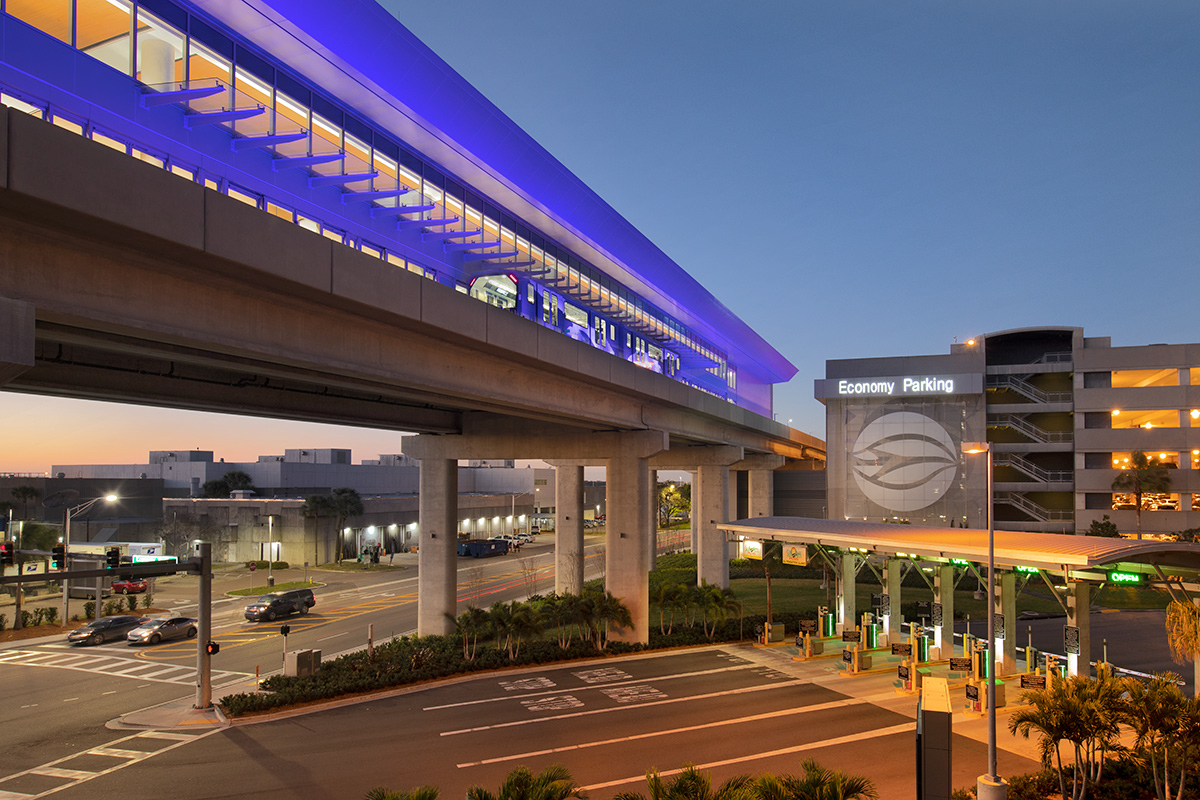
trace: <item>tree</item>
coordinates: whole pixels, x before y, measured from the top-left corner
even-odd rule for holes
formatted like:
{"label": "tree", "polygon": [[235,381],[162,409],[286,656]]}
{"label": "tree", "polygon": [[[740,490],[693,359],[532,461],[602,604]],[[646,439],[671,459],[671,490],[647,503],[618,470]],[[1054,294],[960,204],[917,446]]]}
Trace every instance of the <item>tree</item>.
{"label": "tree", "polygon": [[1160,800],[1170,798],[1171,756],[1176,734],[1179,729],[1185,702],[1177,685],[1178,675],[1160,674],[1145,682],[1136,678],[1127,678],[1124,682],[1127,694],[1123,721],[1131,727],[1135,737],[1135,747],[1142,752],[1153,776],[1156,795]]}
{"label": "tree", "polygon": [[337,520],[336,529],[339,534],[343,529],[348,518],[363,515],[364,507],[361,497],[355,489],[343,487],[335,488],[330,496],[330,500],[333,513]]}
{"label": "tree", "polygon": [[[658,587],[653,600],[658,607],[660,618],[660,634],[670,634],[673,628],[675,612],[682,606],[683,588],[680,584],[668,583],[662,583]],[[669,611],[670,623],[666,623],[666,616]]]}
{"label": "tree", "polygon": [[28,514],[28,505],[31,500],[35,500],[41,496],[41,491],[35,487],[27,485],[19,485],[11,488],[11,494],[14,499],[21,503],[22,510],[21,519],[26,521],[30,518]]}
{"label": "tree", "polygon": [[217,479],[205,482],[202,489],[205,497],[210,498],[227,498],[235,491],[248,491],[257,493],[250,475],[240,470],[232,470],[221,477]]}
{"label": "tree", "polygon": [[668,781],[664,781],[658,770],[651,770],[646,776],[648,795],[635,792],[622,792],[614,796],[613,800],[752,800],[755,796],[753,779],[747,775],[739,775],[727,780],[714,791],[709,774],[698,772],[693,765],[688,764],[676,775]]}
{"label": "tree", "polygon": [[572,798],[586,800],[587,796],[583,789],[575,782],[566,768],[561,765],[552,765],[535,775],[528,767],[520,766],[508,774],[496,792],[492,792],[481,787],[471,787],[466,791],[466,800],[568,800]]}
{"label": "tree", "polygon": [[800,777],[788,775],[781,776],[765,775],[758,778],[754,785],[756,800],[866,800],[878,797],[878,793],[872,781],[865,777],[848,775],[840,770],[831,770],[820,765],[811,757],[801,764],[805,774]]}
{"label": "tree", "polygon": [[320,549],[320,542],[322,537],[320,527],[320,519],[324,517],[333,517],[337,515],[331,495],[312,494],[307,497],[302,507],[303,517],[314,519],[314,564],[321,564]]}
{"label": "tree", "polygon": [[781,541],[762,541],[762,563],[766,585],[766,631],[769,635],[770,627],[772,623],[772,595],[771,572],[773,568],[781,567],[783,551]]}
{"label": "tree", "polygon": [[664,528],[669,526],[674,516],[678,514],[686,516],[691,510],[690,492],[691,488],[690,484],[677,485],[673,483],[659,484],[659,501],[658,505],[660,526]]}
{"label": "tree", "polygon": [[633,623],[629,610],[609,591],[594,591],[585,591],[580,600],[580,615],[584,625],[589,633],[588,637],[599,651],[604,649],[608,638],[610,626],[615,625],[619,627],[632,627]]}
{"label": "tree", "polygon": [[[1166,612],[1165,624],[1171,656],[1176,663],[1183,665],[1190,663],[1194,665],[1196,679],[1200,677],[1200,609],[1194,603],[1176,600],[1172,600],[1167,607]],[[1200,697],[1200,685],[1196,685],[1196,696]]]}
{"label": "tree", "polygon": [[1135,499],[1135,509],[1137,524],[1137,538],[1141,540],[1141,518],[1143,495],[1147,493],[1162,493],[1170,490],[1171,480],[1167,467],[1159,462],[1153,462],[1141,450],[1131,453],[1131,466],[1117,475],[1112,484],[1113,491],[1132,493]]}
{"label": "tree", "polygon": [[476,651],[477,641],[481,633],[488,627],[488,612],[474,606],[469,606],[458,618],[447,612],[446,616],[454,622],[457,635],[462,636],[464,660],[473,660]]}
{"label": "tree", "polygon": [[421,786],[406,792],[392,791],[382,787],[375,787],[366,794],[364,800],[437,800],[440,791],[435,787],[431,786]]}
{"label": "tree", "polygon": [[1120,536],[1118,528],[1110,519],[1107,514],[1102,516],[1102,520],[1093,520],[1087,530],[1086,535],[1110,538],[1117,538]]}

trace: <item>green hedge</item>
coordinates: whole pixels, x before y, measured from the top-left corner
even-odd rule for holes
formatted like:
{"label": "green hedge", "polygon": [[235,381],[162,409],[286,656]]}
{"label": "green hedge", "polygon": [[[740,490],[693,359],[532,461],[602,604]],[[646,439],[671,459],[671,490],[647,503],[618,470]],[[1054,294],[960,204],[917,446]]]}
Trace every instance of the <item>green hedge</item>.
{"label": "green hedge", "polygon": [[289,563],[284,561],[277,561],[271,564],[266,560],[246,561],[246,567],[248,568],[253,564],[256,570],[266,570],[269,568],[276,570],[285,569],[289,569]]}

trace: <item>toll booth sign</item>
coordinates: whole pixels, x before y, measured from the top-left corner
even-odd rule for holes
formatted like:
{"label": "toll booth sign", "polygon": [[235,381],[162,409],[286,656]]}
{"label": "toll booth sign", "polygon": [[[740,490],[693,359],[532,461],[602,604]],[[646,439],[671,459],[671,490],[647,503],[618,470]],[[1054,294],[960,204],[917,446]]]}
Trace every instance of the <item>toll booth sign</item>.
{"label": "toll booth sign", "polygon": [[842,638],[843,642],[861,642],[861,631],[854,630],[852,631],[843,631]]}
{"label": "toll booth sign", "polygon": [[898,665],[898,678],[903,681],[908,681],[911,676],[910,668],[906,665]]}
{"label": "toll booth sign", "polygon": [[842,657],[843,661],[848,664],[852,663],[853,659],[853,652],[847,649],[843,650]]}
{"label": "toll booth sign", "polygon": [[995,638],[998,640],[1006,640],[1005,617],[1001,612],[993,615],[994,616]]}
{"label": "toll booth sign", "polygon": [[817,633],[818,626],[816,620],[799,620],[799,630],[801,634],[807,634],[812,635]]}
{"label": "toll booth sign", "polygon": [[970,672],[972,669],[971,657],[953,657],[949,659],[949,670],[952,672]]}
{"label": "toll booth sign", "polygon": [[979,702],[979,686],[972,684],[968,684],[965,688],[966,698],[968,701],[975,702]]}
{"label": "toll booth sign", "polygon": [[1038,675],[1033,675],[1023,674],[1021,677],[1021,689],[1046,689],[1046,676]]}
{"label": "toll booth sign", "polygon": [[1080,655],[1081,653],[1079,634],[1079,628],[1074,626],[1064,626],[1064,649],[1067,655]]}
{"label": "toll booth sign", "polygon": [[890,616],[890,597],[888,593],[883,593],[879,595],[880,601],[879,599],[880,616]]}
{"label": "toll booth sign", "polygon": [[911,643],[893,643],[891,646],[891,654],[896,656],[907,657],[911,657],[912,653],[912,647]]}

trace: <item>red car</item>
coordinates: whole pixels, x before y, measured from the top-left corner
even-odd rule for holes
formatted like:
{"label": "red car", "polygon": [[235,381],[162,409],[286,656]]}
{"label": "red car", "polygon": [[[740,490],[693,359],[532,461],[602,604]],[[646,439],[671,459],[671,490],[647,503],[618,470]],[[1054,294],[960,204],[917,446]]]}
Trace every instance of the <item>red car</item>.
{"label": "red car", "polygon": [[127,594],[145,592],[148,588],[148,584],[147,580],[134,578],[126,579],[115,579],[111,584],[111,592],[119,594]]}

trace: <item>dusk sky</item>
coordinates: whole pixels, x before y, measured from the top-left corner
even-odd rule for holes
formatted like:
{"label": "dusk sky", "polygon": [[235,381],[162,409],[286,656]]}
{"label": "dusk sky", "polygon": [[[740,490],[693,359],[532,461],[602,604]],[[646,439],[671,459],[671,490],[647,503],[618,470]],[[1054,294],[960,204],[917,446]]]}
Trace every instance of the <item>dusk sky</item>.
{"label": "dusk sky", "polygon": [[[799,368],[795,379],[775,391],[777,418],[823,438],[825,410],[811,395],[827,359],[946,352],[956,338],[1024,326],[1073,325],[1120,345],[1200,341],[1190,301],[1200,237],[1200,3],[1087,0],[915,0],[903,3],[815,0],[719,2],[517,0],[513,2],[385,0],[403,23]],[[352,447],[356,460],[399,450],[399,434],[0,394],[5,431],[0,471],[43,472],[53,463],[141,462],[150,449],[205,448],[232,462],[295,447]]]}

